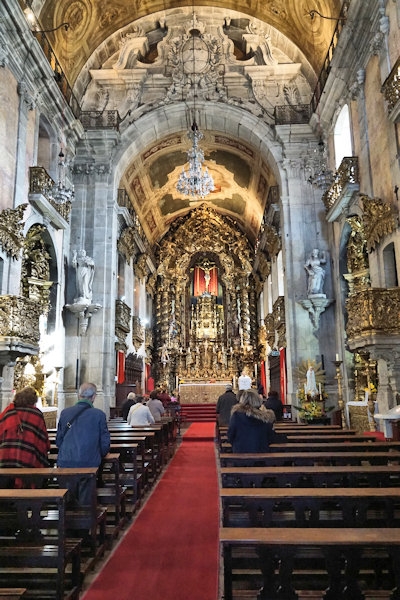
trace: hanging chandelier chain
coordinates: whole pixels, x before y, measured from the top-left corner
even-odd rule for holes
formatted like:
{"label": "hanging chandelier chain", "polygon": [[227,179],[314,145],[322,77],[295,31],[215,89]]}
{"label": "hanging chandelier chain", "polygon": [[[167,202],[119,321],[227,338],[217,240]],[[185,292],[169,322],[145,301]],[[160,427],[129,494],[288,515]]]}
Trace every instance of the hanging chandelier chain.
{"label": "hanging chandelier chain", "polygon": [[193,65],[192,77],[193,95],[193,118],[191,128],[187,134],[192,144],[191,147],[187,153],[189,166],[187,170],[183,168],[175,188],[181,193],[187,196],[203,198],[215,189],[214,182],[207,168],[203,168],[204,154],[199,145],[199,141],[204,137],[202,133],[199,129],[196,120],[196,101],[197,91],[196,68],[195,29],[195,20],[194,3],[192,12],[193,26],[191,33],[192,37],[192,51],[193,55],[192,59]]}

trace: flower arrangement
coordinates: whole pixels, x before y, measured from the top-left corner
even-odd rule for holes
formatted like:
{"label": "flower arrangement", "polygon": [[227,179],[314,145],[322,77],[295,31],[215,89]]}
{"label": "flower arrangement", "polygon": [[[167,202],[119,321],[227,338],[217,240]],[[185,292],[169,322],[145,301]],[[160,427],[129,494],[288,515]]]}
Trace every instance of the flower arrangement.
{"label": "flower arrangement", "polygon": [[367,394],[370,395],[377,392],[377,389],[375,385],[371,382],[370,382],[367,387],[364,388],[364,391],[369,393]]}
{"label": "flower arrangement", "polygon": [[294,406],[298,411],[301,418],[307,421],[320,418],[326,416],[325,401],[328,396],[325,392],[320,395],[313,397],[309,395],[306,396],[304,389],[299,389],[297,393],[297,397],[300,403],[299,406]]}

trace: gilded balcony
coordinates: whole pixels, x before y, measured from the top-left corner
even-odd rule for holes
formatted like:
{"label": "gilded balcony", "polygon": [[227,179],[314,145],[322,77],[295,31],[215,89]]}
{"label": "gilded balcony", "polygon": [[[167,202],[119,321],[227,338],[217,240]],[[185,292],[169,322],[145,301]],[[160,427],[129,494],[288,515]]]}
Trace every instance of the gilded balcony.
{"label": "gilded balcony", "polygon": [[359,291],[347,299],[346,306],[348,315],[348,319],[346,328],[348,339],[350,349],[355,349],[375,342],[377,338],[383,339],[395,336],[400,336],[400,287],[387,289],[379,288],[369,288]]}
{"label": "gilded balcony", "polygon": [[396,62],[391,72],[385,81],[382,86],[382,92],[386,100],[389,117],[395,123],[400,115],[400,56]]}
{"label": "gilded balcony", "polygon": [[130,332],[131,312],[130,307],[126,303],[119,299],[116,300],[115,315],[115,334],[118,340],[120,345],[125,346],[126,335]]}
{"label": "gilded balcony", "polygon": [[40,336],[39,327],[39,318],[43,310],[41,304],[28,298],[18,296],[6,295],[0,295],[0,360],[1,364],[6,364],[13,361],[20,356],[24,356],[28,354],[37,354],[39,350],[39,340]]}
{"label": "gilded balcony", "polygon": [[72,205],[70,199],[73,195],[73,190],[65,188],[61,183],[56,184],[43,167],[36,166],[29,169],[29,202],[58,229],[65,229],[68,225]]}
{"label": "gilded balcony", "polygon": [[359,191],[359,169],[357,157],[344,157],[334,176],[334,181],[321,198],[325,206],[327,214],[327,220],[331,222],[335,221],[341,213],[347,210],[354,193]]}

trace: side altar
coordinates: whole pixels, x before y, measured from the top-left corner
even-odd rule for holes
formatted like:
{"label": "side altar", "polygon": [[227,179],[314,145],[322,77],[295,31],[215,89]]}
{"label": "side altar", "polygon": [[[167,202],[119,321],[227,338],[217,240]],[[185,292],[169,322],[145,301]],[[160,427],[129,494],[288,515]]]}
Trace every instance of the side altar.
{"label": "side altar", "polygon": [[226,385],[232,382],[229,380],[224,381],[220,380],[213,381],[201,380],[200,381],[196,381],[181,383],[179,385],[180,402],[184,404],[216,404],[218,397],[226,391]]}

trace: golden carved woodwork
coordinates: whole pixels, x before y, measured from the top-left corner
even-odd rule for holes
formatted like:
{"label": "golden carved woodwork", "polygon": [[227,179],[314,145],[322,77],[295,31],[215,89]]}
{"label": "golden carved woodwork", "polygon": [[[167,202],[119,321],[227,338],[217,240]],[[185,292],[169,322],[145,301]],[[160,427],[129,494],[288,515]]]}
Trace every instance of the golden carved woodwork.
{"label": "golden carved woodwork", "polygon": [[137,259],[133,266],[133,270],[135,274],[136,277],[140,280],[145,279],[145,278],[147,274],[147,258],[146,254],[141,254]]}
{"label": "golden carved woodwork", "polygon": [[40,336],[39,329],[39,318],[43,311],[42,306],[35,301],[28,298],[16,296],[4,295],[0,297],[0,338],[15,338],[15,343],[19,340],[24,343],[36,346],[38,345]]}
{"label": "golden carved woodwork", "polygon": [[334,181],[322,196],[322,201],[324,204],[327,212],[342,198],[346,189],[350,185],[354,185],[359,183],[359,176],[358,157],[344,157],[334,176]]}
{"label": "golden carved woodwork", "polygon": [[386,100],[389,114],[393,113],[396,106],[398,110],[400,100],[400,79],[399,75],[400,67],[400,57],[399,57],[393,67],[389,75],[385,81],[382,87],[382,91]]}
{"label": "golden carved woodwork", "polygon": [[286,347],[286,330],[285,307],[285,300],[283,296],[279,296],[275,302],[273,306],[273,310],[274,326],[276,333],[278,337],[278,341],[277,348]]}
{"label": "golden carved woodwork", "polygon": [[145,337],[145,329],[141,322],[140,318],[137,316],[133,316],[132,319],[132,340],[135,347],[139,347],[144,341]]}
{"label": "golden carved woodwork", "polygon": [[5,253],[13,258],[17,258],[24,242],[24,238],[22,230],[22,222],[24,211],[28,204],[22,204],[14,209],[6,209],[0,212],[0,243]]}
{"label": "golden carved woodwork", "polygon": [[117,299],[116,301],[115,330],[115,334],[118,340],[119,344],[119,349],[126,348],[126,335],[130,332],[131,318],[131,309],[126,303],[121,300]]}
{"label": "golden carved woodwork", "polygon": [[281,249],[281,240],[279,235],[276,230],[276,228],[269,224],[265,224],[265,231],[266,241],[265,246],[268,252],[270,257],[273,257],[277,255]]}
{"label": "golden carved woodwork", "polygon": [[397,218],[391,205],[378,198],[370,198],[365,195],[361,197],[363,204],[363,214],[364,230],[367,243],[368,252],[374,249],[383,237],[393,232],[396,228],[397,222]]}
{"label": "golden carved woodwork", "polygon": [[43,238],[46,228],[41,225],[36,225],[28,231],[23,248],[23,258],[21,274],[21,287],[22,295],[38,302],[42,305],[42,310],[48,310],[50,288],[52,284],[50,280],[50,262],[51,258]]}
{"label": "golden carved woodwork", "polygon": [[[251,251],[248,241],[234,226],[231,220],[220,215],[204,203],[186,216],[179,219],[160,245],[157,275],[156,301],[157,327],[155,343],[156,352],[152,364],[159,365],[156,379],[170,379],[172,373],[198,378],[231,375],[236,372],[237,360],[244,360],[244,348],[250,346],[250,295],[254,286],[254,279],[249,280],[251,272]],[[206,260],[217,266],[218,278],[224,290],[224,305],[206,306],[206,299],[203,304],[207,314],[193,314],[191,321],[188,313],[190,270],[196,264],[202,264]],[[168,350],[168,360],[162,361],[162,350],[165,346]],[[238,319],[238,307],[240,307],[240,323]],[[225,329],[218,324],[226,322]],[[197,312],[202,307],[200,302]],[[229,353],[231,345],[233,354]],[[187,352],[188,345],[192,349]]]}
{"label": "golden carved woodwork", "polygon": [[34,194],[41,194],[62,217],[65,221],[69,222],[69,220],[72,204],[70,200],[66,199],[63,195],[63,187],[57,187],[54,181],[43,167],[29,167],[29,193]]}
{"label": "golden carved woodwork", "polygon": [[135,236],[135,230],[133,227],[129,227],[124,229],[119,238],[117,245],[118,252],[123,256],[128,263],[136,251]]}
{"label": "golden carved woodwork", "polygon": [[364,289],[371,286],[370,279],[369,264],[367,248],[367,241],[364,229],[364,222],[357,216],[346,219],[351,228],[351,232],[348,239],[347,246],[347,265],[348,273],[343,275],[348,283],[350,296],[358,292],[358,290]]}
{"label": "golden carved woodwork", "polygon": [[346,329],[349,342],[361,336],[369,336],[375,334],[400,334],[400,288],[380,289],[382,288],[369,288],[364,290],[359,290],[358,293],[348,297],[346,304],[348,319]]}

